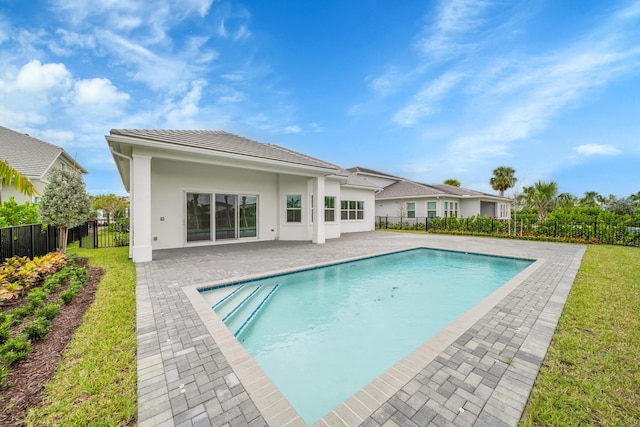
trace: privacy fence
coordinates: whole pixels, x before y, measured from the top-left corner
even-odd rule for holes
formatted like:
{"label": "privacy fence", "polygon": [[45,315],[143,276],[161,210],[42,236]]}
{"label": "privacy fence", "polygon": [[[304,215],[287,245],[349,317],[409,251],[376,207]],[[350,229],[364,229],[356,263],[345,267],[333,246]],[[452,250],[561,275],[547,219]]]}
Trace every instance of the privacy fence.
{"label": "privacy fence", "polygon": [[489,235],[501,237],[509,237],[521,239],[562,241],[578,243],[594,243],[640,247],[640,222],[612,222],[568,220],[551,220],[541,221],[529,219],[517,219],[501,220],[489,218],[474,217],[462,218],[417,218],[378,216],[376,220],[376,228],[381,229],[414,230],[436,233],[475,235]]}
{"label": "privacy fence", "polygon": [[[38,224],[0,228],[0,262],[15,256],[25,256],[32,258],[56,251],[59,234],[57,227]],[[80,247],[91,248],[118,246],[127,246],[129,242],[129,225],[127,220],[115,222],[105,227],[99,227],[97,221],[92,220],[69,230],[67,244],[79,242]]]}

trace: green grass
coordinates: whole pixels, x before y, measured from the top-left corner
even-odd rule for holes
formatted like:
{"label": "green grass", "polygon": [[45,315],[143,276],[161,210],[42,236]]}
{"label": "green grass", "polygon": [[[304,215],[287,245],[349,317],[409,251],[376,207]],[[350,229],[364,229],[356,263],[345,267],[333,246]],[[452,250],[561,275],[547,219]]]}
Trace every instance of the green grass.
{"label": "green grass", "polygon": [[37,426],[44,425],[82,426],[86,425],[117,426],[135,424],[137,407],[136,380],[135,266],[128,258],[128,246],[117,248],[93,249],[70,248],[69,252],[89,259],[89,265],[102,267],[106,271],[97,289],[95,302],[87,311],[82,323],[68,347],[63,360],[59,365],[54,379],[47,384],[43,402],[36,408],[31,408],[26,418],[27,425]]}
{"label": "green grass", "polygon": [[634,247],[588,246],[552,342],[526,408],[521,426],[548,426],[552,425],[573,426],[640,426],[640,250]]}
{"label": "green grass", "polygon": [[[625,426],[639,425],[640,415],[640,288],[640,250],[636,248],[590,245],[587,250],[548,353],[525,410],[522,426],[574,425]],[[135,425],[136,403],[135,267],[127,258],[128,247],[105,249],[73,249],[69,250],[90,259],[90,265],[104,267],[106,272],[99,286],[96,301],[87,313],[83,324],[74,337],[53,381],[48,384],[44,403],[29,412],[27,425]]]}

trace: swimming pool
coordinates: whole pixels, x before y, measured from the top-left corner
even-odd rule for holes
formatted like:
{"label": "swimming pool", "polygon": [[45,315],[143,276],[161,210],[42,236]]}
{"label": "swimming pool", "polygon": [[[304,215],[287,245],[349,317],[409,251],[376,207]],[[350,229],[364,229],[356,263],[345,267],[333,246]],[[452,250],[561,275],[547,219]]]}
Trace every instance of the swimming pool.
{"label": "swimming pool", "polygon": [[375,378],[395,363],[528,266],[532,261],[425,249],[417,249],[408,251],[258,280],[212,290],[202,293],[230,329],[307,423],[311,424]]}

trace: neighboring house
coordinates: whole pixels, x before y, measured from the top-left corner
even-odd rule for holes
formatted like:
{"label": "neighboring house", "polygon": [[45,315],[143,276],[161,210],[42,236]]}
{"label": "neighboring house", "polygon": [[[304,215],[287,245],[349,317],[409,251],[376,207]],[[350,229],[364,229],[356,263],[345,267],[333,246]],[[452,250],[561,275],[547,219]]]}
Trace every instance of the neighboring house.
{"label": "neighboring house", "polygon": [[366,177],[373,183],[383,188],[375,197],[375,215],[383,217],[425,218],[444,217],[467,217],[479,215],[483,217],[502,219],[509,219],[511,215],[511,199],[445,184],[436,184],[432,185],[419,183],[373,170],[360,167],[355,167],[347,170],[361,177]]}
{"label": "neighboring house", "polygon": [[222,131],[174,130],[112,130],[106,138],[125,187],[130,194],[131,240],[130,251],[134,262],[151,261],[153,250],[189,246],[272,240],[297,240],[324,243],[326,239],[341,237],[342,233],[369,231],[375,229],[374,192],[381,189],[365,177],[359,177],[337,166],[276,145],[260,143]]}
{"label": "neighboring house", "polygon": [[19,192],[12,187],[0,187],[0,199],[3,203],[13,196],[17,203],[23,203],[27,201],[37,202],[44,189],[48,183],[47,176],[50,170],[54,168],[64,169],[73,168],[86,175],[87,171],[70,156],[64,149],[22,133],[0,126],[0,158],[23,175],[30,179],[38,193],[31,196],[27,196]]}

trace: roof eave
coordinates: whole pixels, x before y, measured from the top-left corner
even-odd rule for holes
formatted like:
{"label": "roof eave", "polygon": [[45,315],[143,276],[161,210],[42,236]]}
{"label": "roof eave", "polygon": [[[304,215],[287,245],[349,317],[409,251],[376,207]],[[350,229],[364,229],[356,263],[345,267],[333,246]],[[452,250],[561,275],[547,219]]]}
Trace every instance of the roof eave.
{"label": "roof eave", "polygon": [[[338,171],[338,167],[324,167],[284,161],[255,156],[232,153],[216,150],[185,146],[165,143],[143,138],[120,135],[107,135],[106,138],[109,144],[115,143],[141,147],[158,150],[168,153],[175,152],[199,156],[216,157],[228,160],[243,160],[251,163],[267,165],[289,169],[303,170],[314,175],[334,175]],[[168,155],[160,156],[171,160],[172,157]]]}

